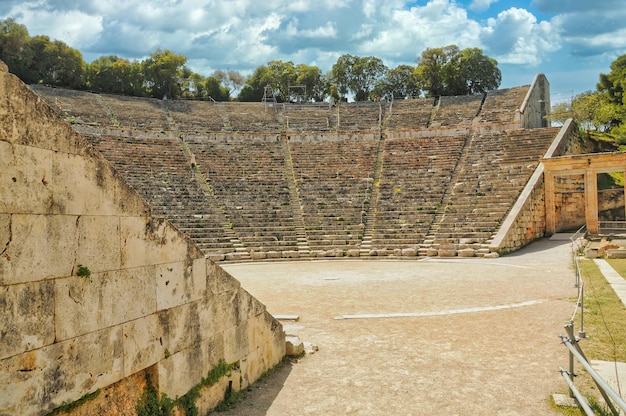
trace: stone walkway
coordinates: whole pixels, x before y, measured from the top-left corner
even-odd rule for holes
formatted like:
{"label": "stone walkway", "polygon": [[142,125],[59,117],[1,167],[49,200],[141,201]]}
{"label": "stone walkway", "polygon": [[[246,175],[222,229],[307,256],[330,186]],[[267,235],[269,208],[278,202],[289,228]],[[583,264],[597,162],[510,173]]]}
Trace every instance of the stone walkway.
{"label": "stone walkway", "polygon": [[263,391],[263,401],[242,402],[228,415],[468,415],[481,414],[500,415],[557,414],[550,405],[551,394],[568,392],[558,368],[568,363],[568,355],[558,336],[574,311],[576,292],[569,241],[551,241],[544,238],[516,253],[497,259],[430,259],[414,261],[320,261],[223,265],[225,269],[240,280],[243,287],[267,305],[269,312],[275,315],[299,315],[299,322],[284,322],[287,331],[320,349],[280,372],[279,382]]}

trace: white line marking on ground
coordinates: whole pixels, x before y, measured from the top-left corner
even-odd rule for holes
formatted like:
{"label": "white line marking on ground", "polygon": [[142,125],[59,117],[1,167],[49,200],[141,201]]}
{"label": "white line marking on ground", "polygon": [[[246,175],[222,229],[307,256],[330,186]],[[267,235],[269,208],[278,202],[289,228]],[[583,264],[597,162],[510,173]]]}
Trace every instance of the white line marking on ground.
{"label": "white line marking on ground", "polygon": [[449,310],[424,312],[394,313],[370,314],[364,314],[344,315],[335,318],[336,320],[349,319],[373,319],[386,318],[409,317],[422,317],[448,315],[466,313],[501,310],[534,305],[544,302],[544,300],[532,300],[523,302],[511,304],[491,306],[468,308]]}

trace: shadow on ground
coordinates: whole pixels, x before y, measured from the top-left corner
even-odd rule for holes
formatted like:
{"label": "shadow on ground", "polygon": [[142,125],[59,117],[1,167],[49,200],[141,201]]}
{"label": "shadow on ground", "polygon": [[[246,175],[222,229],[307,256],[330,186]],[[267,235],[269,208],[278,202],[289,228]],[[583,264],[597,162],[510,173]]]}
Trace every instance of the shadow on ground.
{"label": "shadow on ground", "polygon": [[234,404],[232,408],[227,410],[210,412],[208,415],[236,416],[244,416],[265,415],[282,389],[295,363],[288,359],[285,359],[268,375],[259,380],[241,392],[241,398]]}

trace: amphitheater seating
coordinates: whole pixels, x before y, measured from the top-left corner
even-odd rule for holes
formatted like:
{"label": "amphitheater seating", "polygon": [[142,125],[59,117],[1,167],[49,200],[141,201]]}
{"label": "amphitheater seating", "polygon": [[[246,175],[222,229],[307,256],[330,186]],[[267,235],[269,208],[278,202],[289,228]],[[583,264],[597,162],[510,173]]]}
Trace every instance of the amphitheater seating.
{"label": "amphitheater seating", "polygon": [[168,129],[168,123],[165,114],[162,110],[161,105],[163,101],[152,98],[142,98],[117,95],[110,95],[100,94],[102,104],[112,118],[115,125],[121,128],[131,128],[141,130],[164,130]]}
{"label": "amphitheater seating", "polygon": [[[167,217],[209,255],[235,253],[252,257],[253,253],[267,253],[266,257],[307,255],[308,250],[343,255],[405,252],[430,244],[484,244],[493,236],[558,131],[554,129],[510,130],[529,86],[490,92],[484,96],[441,97],[435,107],[435,99],[398,100],[392,103],[286,104],[268,106],[263,103],[218,103],[206,101],[152,100],[34,86],[30,87],[79,130],[150,203],[156,215]],[[191,167],[189,152],[194,153],[198,171]]]}
{"label": "amphitheater seating", "polygon": [[230,238],[224,231],[225,222],[215,201],[203,190],[182,150],[181,143],[178,139],[99,136],[85,136],[114,166],[125,178],[150,204],[155,216],[165,217],[196,242],[200,248],[207,252],[221,253],[234,251]]}
{"label": "amphitheater seating", "polygon": [[224,113],[226,130],[234,132],[278,132],[282,130],[282,125],[279,121],[275,107],[261,103],[219,103],[220,108]]}
{"label": "amphitheater seating", "polygon": [[453,137],[438,137],[403,139],[388,139],[385,143],[383,168],[383,174],[377,185],[379,194],[376,208],[375,225],[372,241],[373,247],[390,249],[415,247],[425,239],[435,214],[439,208],[445,191],[465,143],[465,136],[460,135]]}
{"label": "amphitheater seating", "polygon": [[529,89],[529,85],[513,88],[491,91],[487,93],[480,113],[480,122],[488,124],[508,124],[513,123],[517,112],[518,112]]}
{"label": "amphitheater seating", "polygon": [[287,132],[326,132],[336,129],[336,110],[330,107],[328,103],[321,103],[299,104],[286,103],[280,105],[280,109],[284,122],[285,127]]}
{"label": "amphitheater seating", "polygon": [[205,134],[213,132],[218,132],[224,130],[224,117],[221,110],[219,104],[209,101],[175,100],[167,100],[165,103],[168,113],[174,121],[179,131],[192,132],[199,134]]}
{"label": "amphitheater seating", "polygon": [[309,140],[290,140],[289,144],[293,167],[303,213],[309,245],[312,250],[318,249],[323,250],[338,246],[342,247],[358,245],[363,234],[364,220],[363,213],[368,206],[379,140],[362,139],[356,136],[334,140],[313,141]]}
{"label": "amphitheater seating", "polygon": [[433,128],[440,127],[450,127],[471,125],[481,109],[481,105],[483,98],[483,94],[478,95],[452,96],[444,96],[440,97],[436,110],[433,114],[429,127]]}
{"label": "amphitheater seating", "polygon": [[497,230],[502,221],[537,166],[539,159],[543,156],[558,132],[558,128],[544,128],[542,129],[500,131],[482,134],[477,133],[472,136],[466,149],[463,161],[455,175],[446,198],[442,203],[443,210],[437,223],[430,232],[436,243],[482,243],[488,241]]}
{"label": "amphitheater seating", "polygon": [[112,122],[110,117],[98,99],[96,95],[88,92],[71,90],[60,88],[56,88],[40,85],[32,85],[29,87],[33,90],[53,108],[59,112],[63,117],[71,123],[77,125],[103,126],[110,126]]}
{"label": "amphitheater seating", "polygon": [[231,221],[231,226],[244,246],[253,251],[288,251],[297,249],[297,240],[289,191],[285,176],[285,162],[283,142],[274,135],[266,136],[258,135],[223,139],[212,137],[202,137],[189,140],[189,147],[196,157],[198,167],[205,176],[216,198],[223,204]]}
{"label": "amphitheater seating", "polygon": [[336,127],[337,131],[344,132],[373,131],[379,131],[381,127],[381,122],[384,116],[383,111],[383,104],[379,102],[363,102],[359,103],[353,103],[349,104],[343,103],[338,104],[336,108],[338,122]]}
{"label": "amphitheater seating", "polygon": [[433,99],[427,98],[416,98],[418,99],[395,100],[390,105],[390,112],[387,113],[386,117],[385,128],[393,130],[416,129],[428,127],[433,109]]}

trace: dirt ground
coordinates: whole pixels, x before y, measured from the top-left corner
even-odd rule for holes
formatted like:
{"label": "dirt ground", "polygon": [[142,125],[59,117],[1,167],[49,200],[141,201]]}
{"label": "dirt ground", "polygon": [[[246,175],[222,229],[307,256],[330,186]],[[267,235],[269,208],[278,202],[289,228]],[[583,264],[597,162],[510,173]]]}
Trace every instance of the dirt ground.
{"label": "dirt ground", "polygon": [[567,387],[557,368],[567,365],[568,355],[558,336],[574,311],[577,290],[572,269],[569,240],[542,239],[516,253],[497,259],[430,259],[411,261],[376,260],[295,262],[226,265],[225,269],[241,281],[243,287],[267,305],[268,311],[275,315],[297,314],[301,318],[296,322],[283,321],[287,333],[299,336],[302,341],[316,345],[320,350],[294,363],[286,363],[274,373],[251,387],[235,408],[219,415],[544,415],[558,414],[550,405],[552,392],[567,393]]}

